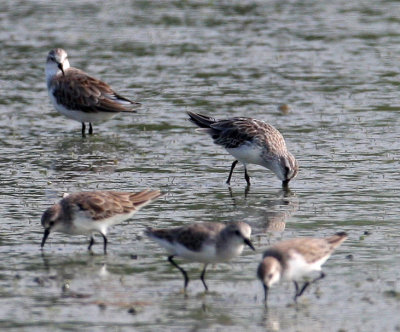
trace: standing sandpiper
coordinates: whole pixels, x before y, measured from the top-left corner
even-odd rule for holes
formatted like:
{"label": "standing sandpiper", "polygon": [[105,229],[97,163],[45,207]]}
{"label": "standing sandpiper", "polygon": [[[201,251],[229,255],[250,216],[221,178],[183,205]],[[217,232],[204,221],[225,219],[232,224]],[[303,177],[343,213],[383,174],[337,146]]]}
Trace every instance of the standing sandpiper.
{"label": "standing sandpiper", "polygon": [[172,265],[180,270],[184,277],[184,290],[186,290],[189,280],[186,271],[177,264],[173,259],[176,256],[181,257],[187,260],[204,263],[204,267],[201,274],[201,280],[207,292],[208,288],[204,279],[206,270],[208,264],[228,261],[238,256],[242,253],[245,244],[249,246],[252,250],[255,250],[250,240],[251,231],[251,227],[247,224],[243,222],[234,222],[226,224],[206,222],[168,229],[157,229],[147,228],[146,235],[155,240],[158,244],[166,249],[169,253],[168,260]]}
{"label": "standing sandpiper", "polygon": [[79,192],[67,195],[58,203],[47,209],[42,216],[41,221],[42,225],[45,229],[41,245],[43,247],[50,232],[55,231],[73,235],[90,235],[90,241],[88,249],[89,251],[94,243],[93,233],[97,232],[102,235],[104,242],[104,253],[106,254],[108,241],[106,236],[108,227],[114,225],[130,218],[141,208],[160,196],[162,194],[157,190],[154,191],[147,190],[137,193],[106,191]]}
{"label": "standing sandpiper", "polygon": [[[325,274],[321,271],[321,267],[327,260],[333,252],[342,242],[346,240],[347,236],[346,232],[339,232],[332,236],[325,238],[297,238],[279,242],[265,251],[263,255],[263,259],[258,268],[257,274],[263,285],[264,289],[265,303],[267,303],[268,291],[271,286],[282,279],[293,281],[295,286],[295,294],[294,298],[295,302],[299,296],[301,296],[307,287],[311,284],[325,277]],[[320,271],[320,276],[311,281],[305,282],[303,286],[299,287],[297,280],[298,280],[314,271]]]}
{"label": "standing sandpiper", "polygon": [[274,172],[281,181],[284,188],[287,188],[289,181],[297,175],[299,167],[295,158],[287,149],[285,141],[283,137],[279,131],[268,123],[255,119],[243,117],[239,117],[223,120],[217,120],[207,116],[195,113],[188,112],[191,121],[201,128],[197,130],[208,133],[213,139],[215,144],[223,146],[236,159],[233,163],[226,184],[230,184],[233,171],[238,161],[244,163],[245,178],[248,186],[250,186],[250,179],[247,170],[247,164],[256,164],[267,168]]}
{"label": "standing sandpiper", "polygon": [[45,69],[46,79],[49,97],[57,111],[69,118],[82,123],[82,136],[85,137],[85,122],[89,122],[89,134],[93,133],[92,123],[106,120],[111,118],[121,112],[134,112],[140,105],[140,103],[134,102],[121,96],[111,89],[109,85],[97,79],[78,69],[71,67],[68,60],[66,51],[60,48],[55,48],[48,53]]}

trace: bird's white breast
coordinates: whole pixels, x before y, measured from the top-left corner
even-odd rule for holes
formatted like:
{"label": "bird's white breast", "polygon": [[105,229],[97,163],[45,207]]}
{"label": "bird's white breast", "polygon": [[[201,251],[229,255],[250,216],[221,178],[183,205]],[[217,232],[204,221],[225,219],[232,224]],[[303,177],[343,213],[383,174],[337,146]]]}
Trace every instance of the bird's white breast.
{"label": "bird's white breast", "polygon": [[314,271],[320,271],[322,266],[326,261],[330,257],[328,256],[324,257],[321,259],[312,263],[307,263],[302,255],[297,253],[293,253],[288,261],[288,266],[284,273],[284,278],[288,280],[298,280]]}
{"label": "bird's white breast", "polygon": [[136,211],[131,212],[126,214],[118,214],[108,218],[100,220],[93,220],[86,211],[77,211],[74,216],[73,223],[73,227],[75,234],[80,234],[84,235],[86,234],[90,234],[94,232],[100,232],[106,235],[107,233],[108,227],[122,222],[130,218]]}
{"label": "bird's white breast", "polygon": [[239,161],[245,164],[249,163],[252,164],[256,164],[261,165],[263,164],[262,155],[262,151],[260,147],[255,144],[253,144],[249,142],[243,144],[236,148],[226,148],[227,151]]}

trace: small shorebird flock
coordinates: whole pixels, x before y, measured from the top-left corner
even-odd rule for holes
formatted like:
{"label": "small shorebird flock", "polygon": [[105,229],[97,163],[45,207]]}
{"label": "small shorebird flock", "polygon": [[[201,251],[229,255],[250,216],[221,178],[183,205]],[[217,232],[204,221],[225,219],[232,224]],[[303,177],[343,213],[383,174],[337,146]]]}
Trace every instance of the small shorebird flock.
{"label": "small shorebird flock", "polygon": [[[233,172],[238,162],[244,165],[244,177],[249,188],[251,184],[247,169],[248,164],[260,165],[272,171],[282,182],[282,188],[287,189],[290,181],[298,175],[299,165],[295,158],[288,150],[283,136],[275,127],[263,121],[247,117],[237,117],[220,120],[202,114],[187,112],[190,121],[199,127],[196,131],[208,133],[216,144],[223,146],[234,158],[226,183],[230,185]],[[140,209],[163,195],[159,190],[145,190],[137,193],[113,191],[90,191],[67,194],[57,203],[50,207],[43,213],[41,221],[44,231],[41,246],[43,248],[51,232],[60,232],[71,235],[87,235],[90,239],[88,250],[91,252],[94,241],[93,233],[99,233],[103,239],[103,252],[107,253],[107,232],[109,227],[129,219]],[[57,111],[69,118],[82,123],[82,137],[86,137],[86,123],[90,124],[88,134],[93,135],[92,123],[104,121],[120,113],[135,113],[141,104],[123,97],[117,93],[107,84],[78,69],[70,66],[66,51],[60,48],[55,48],[48,53],[45,70],[48,93],[51,101]],[[250,239],[251,227],[246,223],[239,221],[226,223],[206,222],[165,229],[148,227],[145,232],[148,238],[156,242],[168,252],[168,261],[183,274],[185,294],[189,281],[188,273],[173,259],[177,257],[192,262],[204,263],[200,278],[207,292],[208,287],[205,281],[206,268],[210,264],[229,261],[239,256],[246,245],[254,251],[256,250]],[[325,277],[321,267],[336,249],[347,237],[346,233],[340,232],[326,238],[296,238],[276,243],[266,250],[256,273],[264,289],[264,302],[267,303],[268,292],[272,285],[282,280],[294,281],[295,289],[294,302],[313,283]],[[299,287],[299,282],[314,271],[319,271],[320,275]]]}

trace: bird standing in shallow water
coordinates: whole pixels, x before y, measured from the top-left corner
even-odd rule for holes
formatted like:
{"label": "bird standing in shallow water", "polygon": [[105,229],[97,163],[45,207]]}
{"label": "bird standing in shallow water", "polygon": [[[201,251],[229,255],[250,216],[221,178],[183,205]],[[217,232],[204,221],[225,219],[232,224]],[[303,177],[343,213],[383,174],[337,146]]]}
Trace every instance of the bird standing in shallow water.
{"label": "bird standing in shallow water", "polygon": [[177,264],[173,259],[176,256],[181,257],[187,260],[205,263],[200,278],[207,292],[208,288],[204,279],[207,265],[211,263],[224,262],[232,259],[240,255],[246,243],[252,250],[255,250],[250,240],[251,231],[251,227],[247,224],[243,222],[234,222],[225,224],[219,223],[206,222],[168,229],[158,229],[148,228],[145,233],[149,237],[155,241],[169,252],[168,261],[182,273],[184,277],[184,290],[186,290],[189,280],[186,271]]}
{"label": "bird standing in shallow water", "polygon": [[111,89],[109,85],[97,79],[90,76],[81,70],[71,67],[68,60],[67,54],[62,48],[55,48],[48,53],[45,69],[46,79],[49,97],[57,111],[69,118],[78,121],[82,123],[82,137],[85,137],[85,122],[89,124],[89,135],[93,133],[92,123],[106,120],[111,118],[121,112],[126,112],[133,113],[140,105],[140,103],[134,102],[121,96]]}
{"label": "bird standing in shallow water", "polygon": [[152,191],[147,190],[137,193],[109,191],[101,191],[81,192],[65,195],[63,199],[58,203],[49,208],[43,213],[41,221],[42,225],[45,229],[41,245],[42,249],[51,231],[56,231],[73,235],[90,235],[90,241],[88,249],[89,251],[94,243],[93,233],[97,232],[102,235],[104,242],[104,252],[106,255],[107,245],[107,238],[106,236],[108,227],[121,222],[130,218],[141,208],[160,196],[162,194],[157,190]]}
{"label": "bird standing in shallow water", "polygon": [[[295,294],[294,299],[296,303],[298,297],[302,295],[306,288],[311,284],[325,277],[325,274],[321,271],[321,267],[341,243],[346,240],[347,236],[346,232],[339,232],[332,236],[324,238],[299,238],[278,242],[264,252],[262,262],[258,265],[257,275],[264,287],[264,294],[265,304],[267,301],[268,291],[271,286],[282,279],[293,281],[295,286]],[[306,281],[302,287],[299,286],[297,281],[304,276],[309,274],[314,271],[320,271],[320,275],[310,282]]]}
{"label": "bird standing in shallow water", "polygon": [[191,121],[201,128],[197,130],[208,133],[213,139],[215,144],[223,146],[236,159],[233,163],[226,184],[230,184],[233,171],[238,161],[244,163],[245,178],[248,186],[250,186],[250,178],[247,172],[247,164],[255,164],[263,166],[273,171],[282,182],[283,187],[287,189],[289,181],[297,175],[299,167],[298,163],[294,157],[287,149],[284,138],[278,130],[266,122],[246,117],[239,117],[223,120],[217,120],[207,116],[191,112],[187,112]]}

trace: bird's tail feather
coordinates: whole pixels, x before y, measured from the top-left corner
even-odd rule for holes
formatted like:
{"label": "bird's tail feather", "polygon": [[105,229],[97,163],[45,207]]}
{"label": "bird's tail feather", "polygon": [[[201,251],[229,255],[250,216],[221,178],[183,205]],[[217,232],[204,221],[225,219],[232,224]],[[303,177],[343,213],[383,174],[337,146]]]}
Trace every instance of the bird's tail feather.
{"label": "bird's tail feather", "polygon": [[217,121],[213,118],[209,117],[205,115],[200,114],[191,112],[187,112],[190,118],[191,123],[192,122],[201,128],[210,128],[210,124],[211,125]]}
{"label": "bird's tail feather", "polygon": [[347,233],[343,232],[339,232],[334,235],[327,238],[326,239],[331,245],[334,248],[338,247],[343,242],[347,239],[348,236]]}

